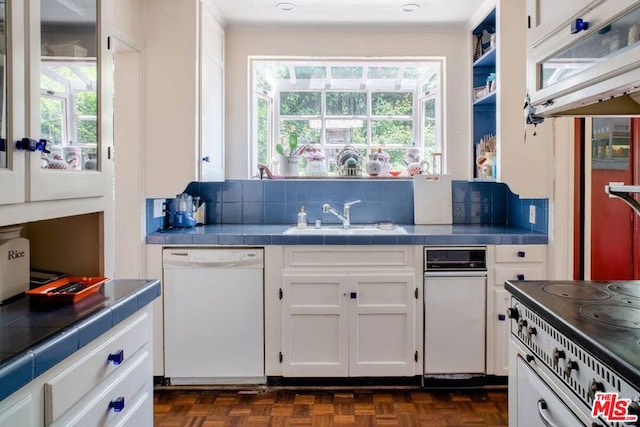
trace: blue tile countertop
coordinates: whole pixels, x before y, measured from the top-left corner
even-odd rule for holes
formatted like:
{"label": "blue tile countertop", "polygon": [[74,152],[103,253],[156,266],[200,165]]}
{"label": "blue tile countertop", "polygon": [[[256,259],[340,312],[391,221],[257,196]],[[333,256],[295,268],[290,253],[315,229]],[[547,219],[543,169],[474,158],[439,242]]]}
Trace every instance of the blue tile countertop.
{"label": "blue tile countertop", "polygon": [[115,280],[106,282],[100,291],[84,298],[75,303],[54,307],[35,306],[27,296],[0,307],[0,400],[2,400],[128,317],[160,296],[161,288],[159,280]]}
{"label": "blue tile countertop", "polygon": [[292,225],[241,225],[220,224],[216,225],[207,225],[184,229],[170,229],[147,234],[146,243],[166,245],[244,245],[253,246],[276,245],[462,245],[485,244],[548,244],[548,234],[532,231],[524,228],[502,225],[477,225],[465,224],[443,225],[400,225],[407,231],[407,235],[351,235],[347,236],[335,235],[282,235]]}

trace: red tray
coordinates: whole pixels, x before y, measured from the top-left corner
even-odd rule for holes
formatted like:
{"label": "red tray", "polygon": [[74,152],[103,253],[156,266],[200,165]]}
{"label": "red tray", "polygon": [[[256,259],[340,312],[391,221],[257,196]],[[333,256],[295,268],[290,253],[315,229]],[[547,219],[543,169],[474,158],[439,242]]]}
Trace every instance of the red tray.
{"label": "red tray", "polygon": [[[106,282],[109,278],[101,277],[85,277],[74,276],[70,277],[65,277],[46,284],[26,292],[31,298],[43,302],[68,303],[73,303],[100,290],[102,284]],[[65,292],[53,293],[52,290],[73,282],[80,282],[82,287],[78,292]]]}

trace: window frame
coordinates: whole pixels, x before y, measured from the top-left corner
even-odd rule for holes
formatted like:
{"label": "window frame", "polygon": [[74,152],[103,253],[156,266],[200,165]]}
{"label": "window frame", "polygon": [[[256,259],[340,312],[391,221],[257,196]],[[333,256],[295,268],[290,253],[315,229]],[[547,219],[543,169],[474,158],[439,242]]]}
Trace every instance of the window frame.
{"label": "window frame", "polygon": [[[272,140],[268,149],[271,161],[276,154],[275,145],[279,142],[282,123],[287,120],[316,120],[320,123],[319,141],[311,141],[322,147],[323,152],[346,144],[333,144],[328,141],[327,131],[331,129],[327,124],[332,120],[363,120],[366,124],[366,136],[365,144],[350,144],[356,148],[369,154],[380,148],[384,150],[406,150],[415,147],[417,142],[422,153],[427,158],[424,125],[426,121],[424,104],[425,100],[435,100],[435,114],[433,119],[436,123],[434,137],[439,148],[440,173],[444,173],[444,143],[443,139],[445,122],[443,114],[445,102],[443,92],[445,59],[440,57],[365,59],[354,59],[347,62],[333,58],[296,59],[275,57],[249,57],[249,71],[250,98],[254,106],[250,119],[252,132],[249,137],[251,150],[254,154],[251,163],[251,171],[257,170],[257,100],[265,90],[257,87],[257,69],[265,62],[273,62],[279,66],[283,63],[289,63],[291,68],[310,62],[321,63],[328,68],[357,64],[365,68],[374,64],[400,65],[415,64],[428,63],[433,66],[438,76],[438,84],[436,89],[425,92],[425,88],[434,74],[418,79],[414,88],[408,89],[404,87],[393,89],[387,87],[373,88],[335,88],[331,87],[301,88],[291,84],[291,78],[279,87],[276,82],[271,81],[273,91],[270,95],[272,100]],[[279,94],[283,92],[311,92],[320,93],[320,115],[281,115]],[[383,144],[373,142],[372,124],[381,121],[411,121],[412,144]],[[373,115],[372,98],[373,93],[412,93],[412,115]],[[366,93],[367,115],[335,115],[327,113],[327,93]],[[431,165],[431,159],[426,159]]]}

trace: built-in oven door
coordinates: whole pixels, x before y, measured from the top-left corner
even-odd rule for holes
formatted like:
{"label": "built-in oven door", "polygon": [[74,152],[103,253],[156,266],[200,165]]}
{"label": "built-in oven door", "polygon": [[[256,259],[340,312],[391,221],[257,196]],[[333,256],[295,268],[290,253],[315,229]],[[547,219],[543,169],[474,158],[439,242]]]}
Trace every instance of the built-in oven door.
{"label": "built-in oven door", "polygon": [[548,386],[540,375],[545,375],[537,372],[518,354],[517,359],[517,384],[510,384],[510,387],[517,387],[517,420],[515,425],[519,427],[539,426],[543,425],[550,427],[560,426],[567,427],[585,427],[584,423],[580,421],[557,394]]}

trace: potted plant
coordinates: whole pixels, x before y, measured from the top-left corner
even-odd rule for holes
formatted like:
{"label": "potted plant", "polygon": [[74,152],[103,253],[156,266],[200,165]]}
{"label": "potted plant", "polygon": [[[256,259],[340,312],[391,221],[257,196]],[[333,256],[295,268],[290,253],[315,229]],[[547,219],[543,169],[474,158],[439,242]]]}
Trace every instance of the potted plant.
{"label": "potted plant", "polygon": [[298,138],[295,125],[291,125],[287,149],[282,144],[278,143],[276,146],[276,150],[280,156],[280,173],[285,176],[298,176],[299,170],[299,159],[297,150],[298,144]]}

